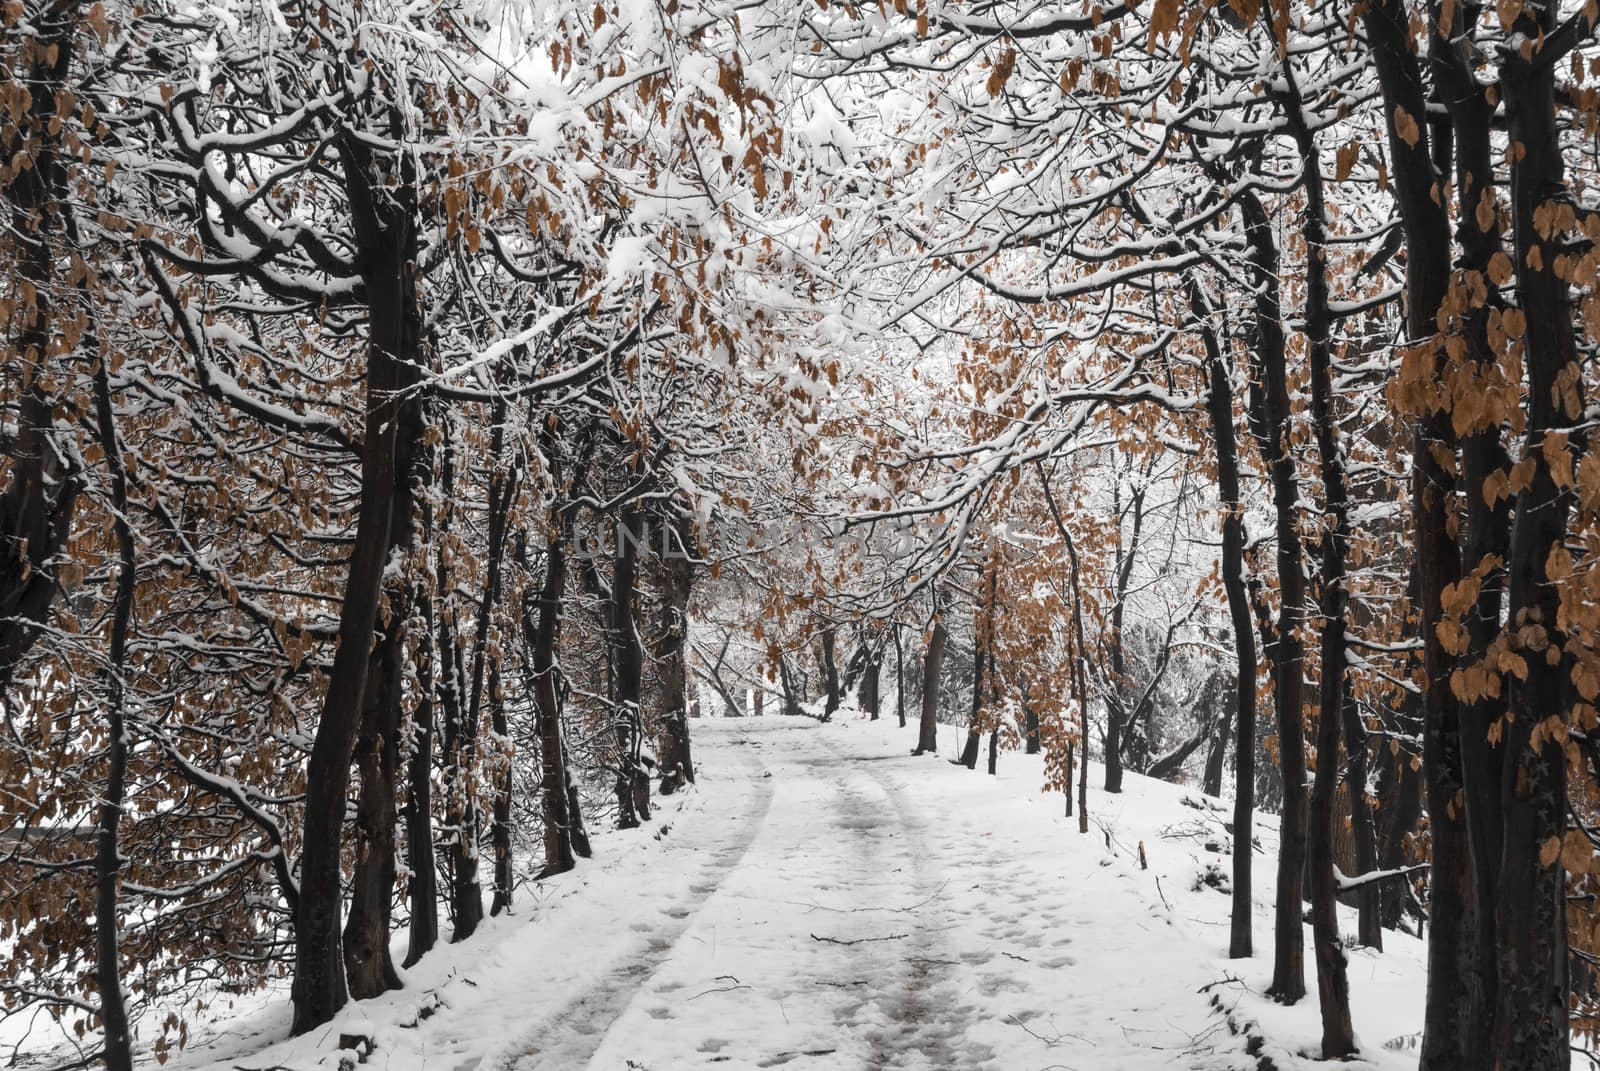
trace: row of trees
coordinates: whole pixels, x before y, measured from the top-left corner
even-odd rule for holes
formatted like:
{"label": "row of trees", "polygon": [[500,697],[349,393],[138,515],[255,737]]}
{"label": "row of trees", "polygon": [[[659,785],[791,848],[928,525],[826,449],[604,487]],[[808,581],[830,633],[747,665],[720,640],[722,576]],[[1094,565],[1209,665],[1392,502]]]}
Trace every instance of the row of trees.
{"label": "row of trees", "polygon": [[[6,1007],[101,1021],[110,1062],[127,1065],[128,1006],[211,980],[246,986],[291,969],[299,1031],[400,980],[385,953],[402,902],[415,958],[435,940],[440,900],[458,938],[479,922],[482,852],[492,859],[492,910],[510,901],[517,830],[535,829],[546,871],[571,866],[598,803],[625,826],[647,817],[653,762],[664,792],[692,776],[686,718],[691,674],[739,711],[741,682],[774,688],[794,713],[815,681],[826,717],[853,691],[876,714],[893,657],[896,705],[931,752],[947,662],[970,682],[965,763],[1034,747],[1086,830],[1086,760],[1097,751],[1113,793],[1125,767],[1222,788],[1232,742],[1236,831],[1263,805],[1280,817],[1272,993],[1291,1003],[1309,994],[1301,906],[1309,898],[1325,1056],[1354,1052],[1337,900],[1357,902],[1360,942],[1378,945],[1414,890],[1426,903],[1430,952],[1425,1067],[1563,1067],[1572,1030],[1594,1035],[1597,616],[1596,464],[1588,446],[1596,271],[1594,12],[1580,4],[1370,0],[1352,11],[1287,0],[1046,7],[995,0],[885,4],[403,7],[264,3],[219,11],[24,0],[1,9],[0,179],[9,206],[0,447],[0,688],[4,701]],[[1253,955],[1251,843],[1234,837],[1232,955]],[[1172,705],[1204,712],[1180,726],[1157,716]]]}
{"label": "row of trees", "polygon": [[[1233,1],[1152,7],[905,4],[888,13],[831,3],[808,15],[808,75],[833,87],[855,126],[885,133],[890,151],[856,158],[891,208],[863,277],[898,332],[927,389],[888,415],[861,407],[876,431],[858,464],[884,500],[851,518],[863,526],[918,525],[912,550],[867,584],[881,604],[930,595],[953,568],[974,570],[979,617],[992,618],[997,576],[1026,578],[996,547],[1018,548],[1061,586],[1087,569],[1100,596],[1076,592],[1052,612],[1056,695],[1101,704],[1109,790],[1138,716],[1120,641],[1128,577],[1142,534],[1105,477],[1067,477],[1064,506],[1046,498],[1062,466],[1107,448],[1137,469],[1154,455],[1210,488],[1221,547],[1208,589],[1224,603],[1236,660],[1237,829],[1249,828],[1257,707],[1271,712],[1264,742],[1282,772],[1273,995],[1292,1003],[1308,992],[1300,905],[1309,898],[1325,1056],[1354,1052],[1337,899],[1359,900],[1361,941],[1379,943],[1385,896],[1426,862],[1430,965],[1424,1067],[1564,1067],[1572,1027],[1594,1034],[1592,869],[1596,791],[1592,478],[1588,440],[1595,260],[1593,8],[1577,4],[1364,3],[1351,13],[1312,3]],[[1250,843],[1236,837],[1233,955],[1252,954]],[[1334,843],[1353,841],[1356,876],[1335,870]],[[1074,645],[1080,611],[1091,617],[1097,651]],[[995,720],[976,702],[970,750]]]}
{"label": "row of trees", "polygon": [[[825,371],[776,347],[779,336],[802,343],[820,319],[806,228],[757,229],[756,213],[796,213],[799,193],[768,80],[740,68],[747,51],[731,8],[518,5],[426,10],[405,5],[266,3],[213,8],[26,0],[0,11],[0,184],[8,214],[0,308],[0,783],[0,931],[4,1014],[54,1017],[73,1038],[100,1027],[75,1062],[129,1068],[139,1017],[292,973],[295,1032],[325,1023],[345,1003],[399,986],[389,939],[404,924],[413,963],[448,929],[457,941],[513,902],[522,850],[548,875],[588,854],[586,824],[647,820],[651,795],[690,783],[688,619],[696,580],[752,549],[718,534],[712,515],[750,497],[763,475],[749,460],[784,451]],[[161,1057],[188,1032],[176,1013],[144,1040]]]}

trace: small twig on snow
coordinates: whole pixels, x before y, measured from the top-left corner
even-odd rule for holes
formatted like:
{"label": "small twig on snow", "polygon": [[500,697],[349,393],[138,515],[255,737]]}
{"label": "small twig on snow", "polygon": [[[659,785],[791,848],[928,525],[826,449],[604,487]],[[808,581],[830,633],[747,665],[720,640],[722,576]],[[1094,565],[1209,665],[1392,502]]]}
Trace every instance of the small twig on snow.
{"label": "small twig on snow", "polygon": [[886,936],[855,939],[841,939],[817,935],[812,932],[811,937],[814,941],[848,946],[864,943],[890,941],[908,938],[909,934],[894,934]]}

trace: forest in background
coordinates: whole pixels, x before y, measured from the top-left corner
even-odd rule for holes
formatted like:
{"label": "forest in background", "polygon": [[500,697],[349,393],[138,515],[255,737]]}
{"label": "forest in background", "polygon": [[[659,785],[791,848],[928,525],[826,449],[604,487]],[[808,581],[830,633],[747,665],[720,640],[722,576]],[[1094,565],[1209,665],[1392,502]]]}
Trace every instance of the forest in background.
{"label": "forest in background", "polygon": [[[1236,829],[1264,808],[1283,829],[1274,882],[1252,874],[1249,837],[1233,843],[1231,956],[1272,955],[1275,998],[1318,1001],[1325,1058],[1353,1053],[1344,947],[1421,926],[1430,946],[1422,1068],[1559,1068],[1600,1030],[1600,451],[1591,444],[1600,328],[1600,61],[1594,0],[816,1],[2,0],[0,8],[0,949],[0,1015],[52,1023],[77,1044],[64,1066],[131,1067],[135,1025],[158,1058],[187,1040],[184,1006],[291,977],[296,1033],[399,984],[389,938],[404,928],[411,962],[505,908],[528,879],[580,867],[596,823],[632,827],[693,779],[690,715],[863,709],[916,722],[923,753],[940,718],[968,725],[964,764],[1034,749],[1080,823],[1128,769],[1231,794]],[[1278,890],[1274,932],[1252,933],[1249,904]],[[1339,900],[1357,904],[1357,933],[1339,933]]]}

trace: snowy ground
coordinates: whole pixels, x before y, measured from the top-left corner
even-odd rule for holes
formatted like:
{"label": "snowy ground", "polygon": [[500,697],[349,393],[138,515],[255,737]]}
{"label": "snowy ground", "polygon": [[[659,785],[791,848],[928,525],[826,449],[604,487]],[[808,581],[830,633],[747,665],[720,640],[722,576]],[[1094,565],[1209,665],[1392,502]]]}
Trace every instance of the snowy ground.
{"label": "snowy ground", "polygon": [[[982,1068],[1003,1071],[1140,1071],[1160,1068],[1257,1069],[1256,1049],[1281,1069],[1309,1065],[1318,1037],[1315,997],[1285,1009],[1260,998],[1269,974],[1272,823],[1259,825],[1257,958],[1226,960],[1228,896],[1196,881],[1209,863],[1227,869],[1225,813],[1209,809],[1198,792],[1130,777],[1119,798],[1098,791],[1100,771],[1092,769],[1089,834],[1061,815],[1061,795],[1041,796],[1039,760],[1002,754],[999,778],[908,753],[915,733],[851,716],[831,725],[786,718],[693,721],[700,787],[664,804],[646,829],[598,837],[597,859],[539,889],[470,942],[437,950],[408,974],[406,990],[352,1008],[326,1029],[287,1041],[288,1010],[279,999],[202,1037],[167,1066],[253,1071],[338,1067],[340,1033],[371,1033],[378,1046],[365,1062],[384,1071],[552,1071],[702,1068]],[[1355,1025],[1370,1067],[1414,1067],[1416,1055],[1384,1046],[1420,1029],[1423,992],[1422,945],[1389,933],[1386,954],[1351,951]],[[944,754],[955,752],[957,730],[945,729]],[[1150,867],[1137,863],[1142,841]]]}

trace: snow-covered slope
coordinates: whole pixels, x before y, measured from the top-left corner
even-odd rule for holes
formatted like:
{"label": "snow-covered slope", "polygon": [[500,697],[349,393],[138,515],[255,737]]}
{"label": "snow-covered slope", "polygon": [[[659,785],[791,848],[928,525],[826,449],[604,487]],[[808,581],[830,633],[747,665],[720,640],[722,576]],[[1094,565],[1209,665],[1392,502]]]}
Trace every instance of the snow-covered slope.
{"label": "snow-covered slope", "polygon": [[[280,998],[192,1044],[175,1062],[185,1068],[332,1068],[356,1055],[337,1049],[341,1034],[368,1034],[377,1042],[366,1063],[390,1071],[732,1068],[988,1068],[1005,1071],[1298,1067],[1319,1039],[1315,996],[1287,1009],[1262,998],[1270,972],[1273,823],[1259,823],[1256,959],[1226,959],[1228,896],[1198,880],[1210,865],[1228,871],[1224,805],[1190,790],[1129,776],[1119,797],[1099,792],[1100,770],[1091,768],[1090,832],[1080,835],[1059,794],[1041,795],[1039,760],[1002,754],[998,778],[910,752],[915,733],[847,712],[833,724],[777,717],[693,722],[700,788],[665,802],[645,829],[597,838],[597,857],[573,873],[521,893],[515,915],[494,920],[472,941],[438,950],[406,975],[406,990],[350,1008],[337,1022],[304,1038],[286,1040],[288,1012]],[[1421,1029],[1423,947],[1414,939],[1387,933],[1388,952],[1352,950],[1350,976],[1357,1033],[1371,1067],[1413,1067],[1416,1055],[1384,1046]],[[955,753],[957,731],[945,729],[944,754]]]}

